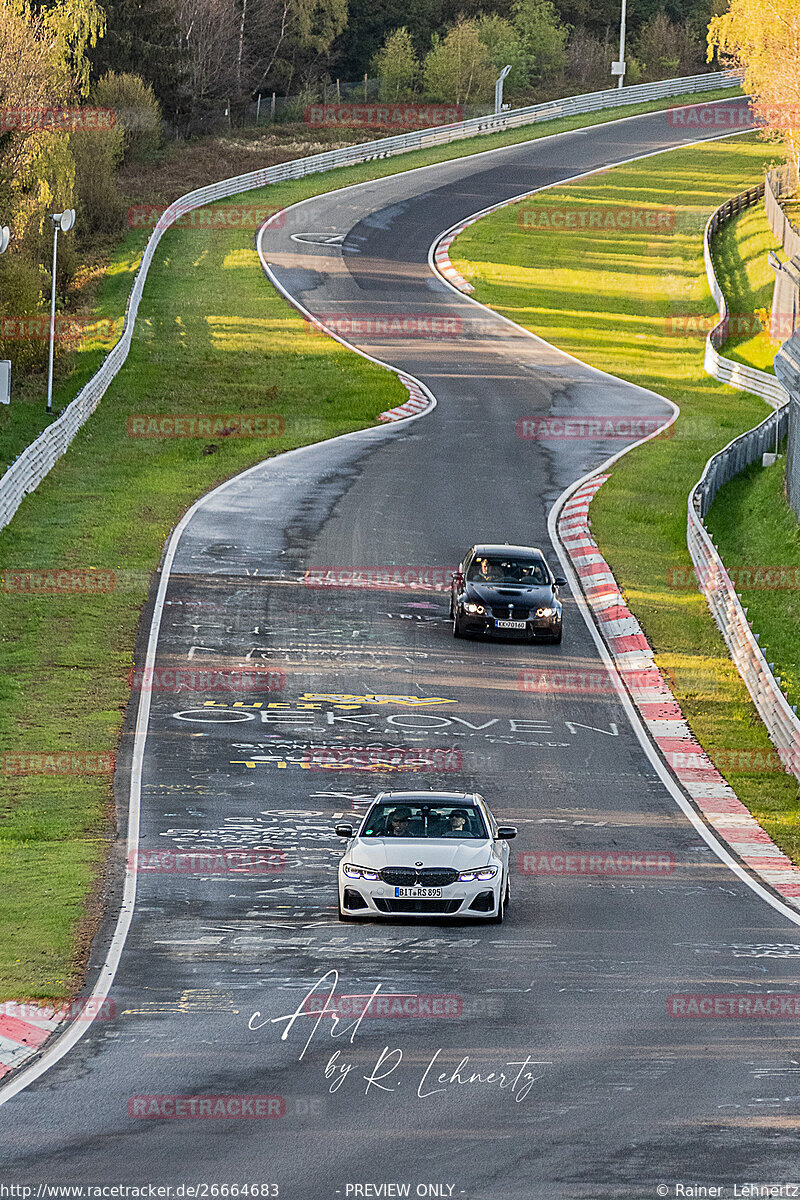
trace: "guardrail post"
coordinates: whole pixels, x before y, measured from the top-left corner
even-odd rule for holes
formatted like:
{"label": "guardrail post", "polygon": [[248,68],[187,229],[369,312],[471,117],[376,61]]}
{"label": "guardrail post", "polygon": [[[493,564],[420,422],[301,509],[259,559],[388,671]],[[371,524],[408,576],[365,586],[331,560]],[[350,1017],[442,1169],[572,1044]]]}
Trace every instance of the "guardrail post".
{"label": "guardrail post", "polygon": [[786,476],[787,499],[796,516],[800,519],[800,334],[793,334],[783,345],[776,356],[774,362],[776,374],[789,394]]}

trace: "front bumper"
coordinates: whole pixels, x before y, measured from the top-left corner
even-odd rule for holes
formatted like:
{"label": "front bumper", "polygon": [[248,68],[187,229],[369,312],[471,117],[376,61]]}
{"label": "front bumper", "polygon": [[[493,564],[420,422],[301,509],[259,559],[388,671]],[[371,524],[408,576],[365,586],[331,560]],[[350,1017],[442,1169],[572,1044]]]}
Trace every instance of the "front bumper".
{"label": "front bumper", "polygon": [[411,916],[437,918],[448,917],[487,919],[497,915],[501,896],[501,875],[490,881],[458,882],[441,888],[441,899],[408,900],[395,897],[395,886],[379,881],[351,880],[339,874],[339,906],[348,916],[370,918],[407,918]]}
{"label": "front bumper", "polygon": [[464,633],[479,634],[502,637],[516,637],[529,640],[544,636],[550,637],[558,635],[562,621],[561,616],[545,617],[535,617],[527,619],[525,623],[525,629],[511,629],[497,628],[495,622],[498,618],[488,615],[472,614],[464,613],[461,617],[461,627]]}

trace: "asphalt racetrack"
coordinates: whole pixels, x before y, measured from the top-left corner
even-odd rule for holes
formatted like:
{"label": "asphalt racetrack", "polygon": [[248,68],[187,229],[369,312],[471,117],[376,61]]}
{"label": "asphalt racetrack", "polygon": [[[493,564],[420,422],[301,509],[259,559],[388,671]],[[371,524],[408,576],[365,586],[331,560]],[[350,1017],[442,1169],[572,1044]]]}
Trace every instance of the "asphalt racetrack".
{"label": "asphalt racetrack", "polygon": [[[437,234],[488,205],[583,172],[697,138],[656,112],[328,193],[289,210],[284,228],[265,231],[260,251],[279,285],[324,322],[349,317],[362,323],[348,340],[419,378],[438,400],[430,415],[287,454],[249,471],[197,505],[179,538],[160,616],[155,668],[196,666],[274,671],[275,691],[192,697],[154,689],[141,762],[142,848],[272,848],[283,870],[195,874],[141,869],[133,918],[111,990],[117,1015],[94,1021],[69,1052],[0,1107],[0,1182],[7,1184],[264,1184],[288,1200],[407,1195],[496,1200],[675,1196],[677,1183],[715,1185],[791,1180],[797,1174],[800,1077],[794,1021],[686,1019],[669,1015],[670,995],[798,991],[799,930],[724,867],[660,781],[615,692],[573,598],[566,594],[562,646],[453,640],[441,579],[475,540],[540,545],[559,574],[546,514],[567,486],[622,447],[619,440],[534,441],[517,437],[517,420],[538,415],[670,417],[671,407],[650,393],[594,372],[458,296],[431,273],[427,256]],[[359,812],[380,787],[479,790],[503,823],[514,823],[512,901],[505,923],[338,923],[334,820]],[[516,863],[533,852],[659,854],[675,869],[636,877],[527,873]],[[159,1097],[279,1097],[260,1106],[269,1116],[172,1118]],[[305,998],[325,976],[343,1016],[355,996],[401,997],[359,1022],[314,1017]],[[441,337],[369,335],[371,318],[408,315],[449,319]],[[401,589],[347,586],[347,570],[392,567],[420,578]],[[396,750],[399,770],[362,770],[368,748]],[[109,948],[116,912],[94,948],[93,980]],[[127,808],[129,778],[122,772],[119,803]]]}

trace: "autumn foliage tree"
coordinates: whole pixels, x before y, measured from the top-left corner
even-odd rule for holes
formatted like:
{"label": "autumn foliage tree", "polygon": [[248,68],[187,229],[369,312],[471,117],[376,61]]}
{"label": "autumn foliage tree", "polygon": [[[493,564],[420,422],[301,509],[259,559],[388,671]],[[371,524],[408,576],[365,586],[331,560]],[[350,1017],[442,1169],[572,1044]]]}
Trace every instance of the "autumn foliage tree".
{"label": "autumn foliage tree", "polygon": [[744,91],[751,95],[753,106],[767,133],[780,138],[796,171],[800,170],[800,0],[731,0],[727,12],[713,18],[708,28],[708,59],[717,51],[722,61],[744,71]]}

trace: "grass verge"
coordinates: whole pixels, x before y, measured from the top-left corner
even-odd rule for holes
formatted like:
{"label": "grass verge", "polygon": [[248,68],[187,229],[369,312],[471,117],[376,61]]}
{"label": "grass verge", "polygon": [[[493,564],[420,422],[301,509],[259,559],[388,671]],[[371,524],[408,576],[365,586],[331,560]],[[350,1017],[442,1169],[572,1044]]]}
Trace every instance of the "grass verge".
{"label": "grass verge", "polygon": [[[800,863],[800,798],[796,781],[783,773],[732,771],[729,750],[768,750],[770,742],[701,595],[695,590],[676,590],[670,568],[691,569],[685,533],[687,496],[711,454],[768,415],[763,400],[728,388],[703,373],[703,336],[686,334],[714,312],[705,277],[702,252],[702,229],[714,206],[761,179],[769,148],[749,135],[634,163],[525,201],[527,227],[518,222],[518,205],[499,211],[465,230],[450,250],[452,262],[475,285],[477,298],[585,361],[675,400],[682,409],[672,438],[655,441],[623,457],[591,505],[593,532],[673,685],[692,730],[746,804],[783,849]],[[602,230],[579,227],[540,233],[534,213],[551,208],[613,214],[631,206],[676,212],[672,228],[661,233],[608,226]]]}
{"label": "grass verge", "polygon": [[774,356],[780,344],[769,337],[769,317],[772,303],[775,275],[768,262],[769,251],[781,248],[771,231],[762,203],[758,203],[723,225],[712,240],[712,251],[717,278],[728,301],[730,314],[729,335],[720,351],[722,355],[745,365],[772,372]]}

